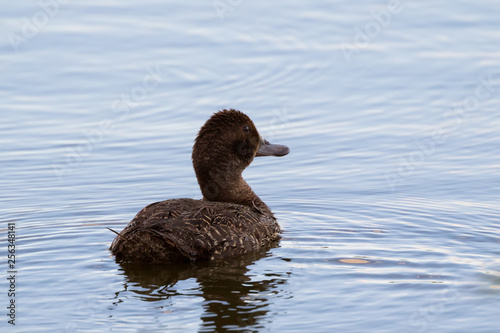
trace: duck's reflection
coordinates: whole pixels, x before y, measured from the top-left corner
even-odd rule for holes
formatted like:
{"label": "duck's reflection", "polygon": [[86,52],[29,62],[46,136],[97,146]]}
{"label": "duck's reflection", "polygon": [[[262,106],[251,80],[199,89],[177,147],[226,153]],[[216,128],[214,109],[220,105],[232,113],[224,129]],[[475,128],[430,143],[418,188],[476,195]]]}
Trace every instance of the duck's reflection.
{"label": "duck's reflection", "polygon": [[[279,291],[278,286],[286,282],[289,273],[275,272],[256,277],[249,274],[251,264],[262,258],[270,255],[267,248],[260,252],[224,262],[210,262],[172,266],[148,266],[133,264],[121,264],[125,275],[124,292],[131,291],[141,296],[140,299],[146,301],[163,301],[167,299],[175,300],[176,296],[203,296],[203,312],[201,316],[202,326],[199,331],[213,331],[220,332],[247,328],[256,329],[263,328],[268,320],[266,315],[270,311],[269,306],[275,296]],[[177,283],[194,277],[198,284],[197,292],[183,290],[182,287],[176,288]],[[120,297],[121,292],[117,294],[118,301],[114,303],[116,307],[125,300]]]}

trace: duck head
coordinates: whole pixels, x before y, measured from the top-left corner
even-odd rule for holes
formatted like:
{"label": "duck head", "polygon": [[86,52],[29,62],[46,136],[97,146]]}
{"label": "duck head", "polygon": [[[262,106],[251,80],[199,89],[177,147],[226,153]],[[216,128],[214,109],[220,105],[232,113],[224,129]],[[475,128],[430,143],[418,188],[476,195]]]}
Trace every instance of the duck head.
{"label": "duck head", "polygon": [[241,176],[242,172],[253,160],[257,156],[285,156],[290,152],[287,146],[271,144],[260,136],[252,120],[242,112],[232,109],[217,112],[202,126],[195,141],[192,154],[193,165],[204,200],[229,202],[251,206],[260,205],[267,208]]}

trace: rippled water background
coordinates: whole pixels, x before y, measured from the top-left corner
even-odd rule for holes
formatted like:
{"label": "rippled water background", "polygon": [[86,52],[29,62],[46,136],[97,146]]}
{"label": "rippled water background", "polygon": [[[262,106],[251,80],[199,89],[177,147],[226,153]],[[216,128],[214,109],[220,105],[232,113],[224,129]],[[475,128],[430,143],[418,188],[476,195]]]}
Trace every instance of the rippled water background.
{"label": "rippled water background", "polygon": [[[6,278],[2,278],[2,332],[99,332],[228,331],[232,330],[286,332],[497,332],[499,324],[500,294],[500,114],[500,3],[496,1],[401,2],[396,8],[385,1],[279,1],[271,2],[231,1],[141,1],[54,1],[44,9],[35,0],[4,4],[0,13],[1,187],[2,275],[6,274],[6,223],[17,223],[18,286],[16,327],[7,324],[5,313],[8,303]],[[179,197],[201,197],[189,159],[193,140],[199,128],[212,113],[221,108],[237,108],[249,114],[265,138],[292,148],[287,158],[258,158],[243,174],[259,196],[274,210],[285,232],[279,246],[265,253],[232,262],[166,268],[117,265],[107,250],[114,236],[106,227],[120,230],[142,208],[152,202]]]}

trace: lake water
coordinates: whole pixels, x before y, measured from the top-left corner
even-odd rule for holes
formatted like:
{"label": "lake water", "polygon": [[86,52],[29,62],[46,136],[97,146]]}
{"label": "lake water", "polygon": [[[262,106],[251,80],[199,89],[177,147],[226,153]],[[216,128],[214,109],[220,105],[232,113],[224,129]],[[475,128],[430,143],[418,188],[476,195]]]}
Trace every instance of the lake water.
{"label": "lake water", "polygon": [[[227,332],[498,332],[500,301],[500,1],[423,1],[292,1],[256,2],[237,0],[175,2],[150,0],[141,2],[48,0],[5,3],[0,14],[1,179],[2,305],[1,332]],[[256,193],[273,209],[284,231],[282,241],[269,251],[232,261],[175,267],[118,265],[107,249],[115,235],[105,228],[122,229],[146,204],[171,198],[201,197],[189,157],[196,132],[214,111],[234,107],[248,114],[268,141],[289,145],[292,153],[282,158],[258,158],[243,174]],[[8,223],[14,223],[16,235],[16,297],[8,297]],[[15,327],[8,323],[9,300],[16,303]]]}

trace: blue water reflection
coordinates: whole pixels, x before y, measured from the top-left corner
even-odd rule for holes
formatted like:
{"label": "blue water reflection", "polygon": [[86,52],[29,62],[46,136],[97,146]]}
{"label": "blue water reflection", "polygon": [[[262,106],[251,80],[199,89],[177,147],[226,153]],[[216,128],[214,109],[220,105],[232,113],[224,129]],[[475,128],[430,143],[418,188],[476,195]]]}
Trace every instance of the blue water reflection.
{"label": "blue water reflection", "polygon": [[[50,331],[225,331],[236,330],[290,332],[314,331],[447,332],[456,331],[495,332],[500,290],[499,168],[500,40],[497,1],[427,3],[401,0],[395,9],[386,1],[279,1],[265,4],[246,1],[193,1],[188,4],[150,0],[138,3],[56,0],[5,5],[0,17],[2,22],[0,95],[2,102],[0,212],[4,222],[15,221],[18,233],[19,285],[17,332]],[[212,113],[223,108],[237,108],[248,113],[264,136],[292,148],[287,158],[256,160],[243,174],[256,193],[274,210],[285,232],[279,245],[258,257],[233,262],[171,269],[126,267],[116,264],[107,249],[114,235],[105,228],[121,229],[144,205],[173,197],[201,197],[190,161],[192,143],[199,128]],[[8,232],[2,223],[2,240]]]}

